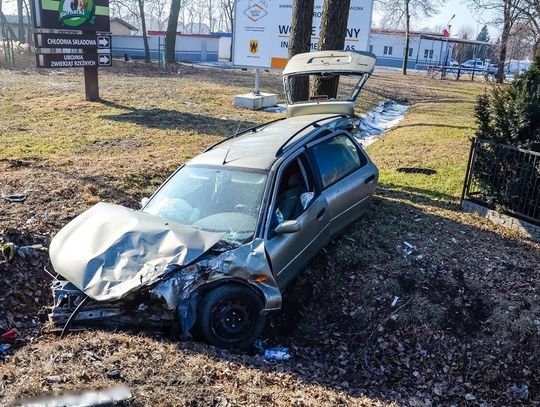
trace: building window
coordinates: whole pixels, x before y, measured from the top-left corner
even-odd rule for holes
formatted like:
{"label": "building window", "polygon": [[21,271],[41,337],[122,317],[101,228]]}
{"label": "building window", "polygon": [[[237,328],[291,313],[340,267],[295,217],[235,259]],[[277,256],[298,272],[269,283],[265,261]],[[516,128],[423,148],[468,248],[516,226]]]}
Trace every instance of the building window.
{"label": "building window", "polygon": [[424,52],[424,59],[428,59],[426,58],[432,59],[433,57],[433,50],[425,49]]}
{"label": "building window", "polygon": [[384,55],[392,55],[393,49],[393,47],[391,46],[384,46],[384,52],[383,50]]}
{"label": "building window", "polygon": [[408,57],[412,57],[413,55],[413,48],[409,48],[408,51]]}
{"label": "building window", "polygon": [[373,53],[373,45],[369,45],[369,52],[372,53]]}

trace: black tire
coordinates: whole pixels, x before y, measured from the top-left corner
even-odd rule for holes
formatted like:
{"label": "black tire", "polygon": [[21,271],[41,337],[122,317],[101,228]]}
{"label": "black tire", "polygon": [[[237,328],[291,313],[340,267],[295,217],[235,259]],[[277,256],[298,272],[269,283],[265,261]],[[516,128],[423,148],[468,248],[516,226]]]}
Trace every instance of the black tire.
{"label": "black tire", "polygon": [[197,308],[197,317],[195,328],[201,339],[210,344],[222,348],[230,348],[241,349],[250,346],[262,333],[265,323],[265,317],[259,313],[265,307],[262,300],[252,289],[235,284],[225,284],[210,291],[200,301]]}

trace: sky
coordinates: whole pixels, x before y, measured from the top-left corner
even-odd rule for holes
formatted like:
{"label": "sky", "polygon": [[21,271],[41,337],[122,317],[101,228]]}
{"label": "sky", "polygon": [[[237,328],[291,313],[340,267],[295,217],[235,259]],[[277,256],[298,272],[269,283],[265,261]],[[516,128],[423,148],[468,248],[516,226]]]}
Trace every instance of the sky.
{"label": "sky", "polygon": [[[466,26],[472,31],[475,39],[477,33],[485,23],[493,19],[493,14],[488,11],[484,11],[480,13],[474,10],[472,12],[467,5],[467,0],[442,0],[445,5],[439,8],[440,13],[432,17],[420,19],[414,22],[414,29],[420,29],[426,27],[434,28],[436,26],[446,26],[455,13],[455,16],[451,23],[452,27],[452,35],[456,35],[461,27]],[[4,0],[4,11],[8,14],[16,14],[16,4],[15,0]],[[488,25],[488,27],[492,41],[495,41],[499,34],[500,29]],[[373,25],[377,25],[381,17],[374,13],[373,20]]]}
{"label": "sky", "polygon": [[[429,18],[423,19],[416,24],[417,28],[441,26],[446,26],[454,14],[456,15],[451,22],[452,28],[452,35],[457,34],[460,27],[467,26],[472,30],[475,37],[478,31],[482,28],[485,23],[489,23],[494,17],[492,12],[485,10],[479,13],[478,11],[469,9],[466,1],[460,0],[449,0],[444,2],[444,6],[440,8],[440,14]],[[499,28],[488,25],[488,29],[493,42],[499,35]]]}

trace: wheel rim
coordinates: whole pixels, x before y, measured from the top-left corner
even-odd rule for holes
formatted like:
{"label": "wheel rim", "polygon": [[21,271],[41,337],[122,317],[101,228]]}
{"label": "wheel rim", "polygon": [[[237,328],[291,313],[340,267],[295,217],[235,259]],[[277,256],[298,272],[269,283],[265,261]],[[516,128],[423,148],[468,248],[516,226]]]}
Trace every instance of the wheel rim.
{"label": "wheel rim", "polygon": [[236,298],[226,298],[218,302],[213,308],[211,318],[211,325],[213,333],[222,341],[227,342],[233,342],[244,339],[248,336],[253,328],[255,320],[255,315],[246,302]]}

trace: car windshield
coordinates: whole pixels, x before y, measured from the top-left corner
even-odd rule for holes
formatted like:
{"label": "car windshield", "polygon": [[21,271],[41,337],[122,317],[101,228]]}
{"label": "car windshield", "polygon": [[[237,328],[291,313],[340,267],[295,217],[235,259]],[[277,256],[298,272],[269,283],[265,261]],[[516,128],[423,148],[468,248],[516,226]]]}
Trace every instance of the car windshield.
{"label": "car windshield", "polygon": [[194,166],[185,166],[176,173],[151,199],[145,207],[144,211],[172,221],[205,231],[220,232],[224,233],[222,241],[230,245],[236,246],[252,238],[255,231],[264,188],[267,176],[263,173],[244,170],[235,170]]}

